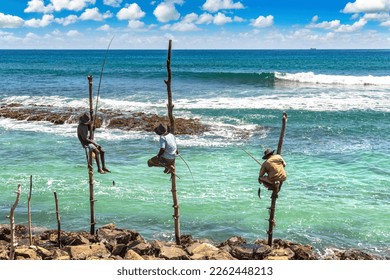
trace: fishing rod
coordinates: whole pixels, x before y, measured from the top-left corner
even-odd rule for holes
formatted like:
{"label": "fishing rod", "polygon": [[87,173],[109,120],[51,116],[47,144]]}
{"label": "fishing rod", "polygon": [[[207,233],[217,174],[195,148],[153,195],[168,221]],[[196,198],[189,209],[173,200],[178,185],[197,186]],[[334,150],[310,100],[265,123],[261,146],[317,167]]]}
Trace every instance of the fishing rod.
{"label": "fishing rod", "polygon": [[189,171],[193,181],[193,182],[195,186],[195,181],[191,170],[188,164],[181,155],[182,154],[178,154],[178,155],[185,164],[187,167]]}
{"label": "fishing rod", "polygon": [[95,127],[97,113],[98,103],[100,95],[100,91],[102,78],[105,65],[109,49],[112,42],[115,36],[113,36],[110,41],[108,46],[106,50],[105,57],[102,66],[100,74],[100,78],[99,81],[97,97],[96,101],[95,112],[95,116],[93,122],[93,127]]}
{"label": "fishing rod", "polygon": [[260,162],[252,155],[243,148],[242,147],[237,145],[237,147],[241,149],[242,150],[247,154],[253,159],[261,166],[262,166],[262,163]]}

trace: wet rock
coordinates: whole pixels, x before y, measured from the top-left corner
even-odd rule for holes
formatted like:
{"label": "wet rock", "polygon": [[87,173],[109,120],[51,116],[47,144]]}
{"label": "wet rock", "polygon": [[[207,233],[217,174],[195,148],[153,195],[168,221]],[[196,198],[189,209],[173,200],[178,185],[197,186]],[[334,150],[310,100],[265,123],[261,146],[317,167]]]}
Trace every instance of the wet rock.
{"label": "wet rock", "polygon": [[294,256],[294,252],[289,248],[279,248],[275,249],[272,249],[270,253],[263,259],[267,260],[289,260],[293,258]]}
{"label": "wet rock", "polygon": [[356,249],[349,249],[347,250],[341,254],[340,259],[341,260],[372,260],[376,259],[372,256],[366,253]]}

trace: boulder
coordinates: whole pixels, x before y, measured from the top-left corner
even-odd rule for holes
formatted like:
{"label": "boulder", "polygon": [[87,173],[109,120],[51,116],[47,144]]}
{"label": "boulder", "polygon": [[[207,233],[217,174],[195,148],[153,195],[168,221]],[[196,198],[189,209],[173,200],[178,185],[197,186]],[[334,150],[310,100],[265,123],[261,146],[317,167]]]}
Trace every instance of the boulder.
{"label": "boulder", "polygon": [[178,260],[189,259],[187,254],[181,247],[177,246],[164,246],[161,248],[160,257],[161,257],[168,260]]}
{"label": "boulder", "polygon": [[108,258],[110,255],[110,253],[102,243],[98,243],[96,244],[86,245],[70,246],[66,246],[65,249],[70,255],[72,259],[79,260],[83,260],[87,258],[88,257],[95,256],[99,258]]}
{"label": "boulder", "polygon": [[124,258],[126,260],[144,260],[139,254],[134,251],[130,249],[131,250],[129,250],[125,253]]}
{"label": "boulder", "polygon": [[42,259],[37,253],[34,249],[30,248],[26,248],[22,247],[23,248],[16,248],[15,251],[15,259],[18,260],[40,260]]}

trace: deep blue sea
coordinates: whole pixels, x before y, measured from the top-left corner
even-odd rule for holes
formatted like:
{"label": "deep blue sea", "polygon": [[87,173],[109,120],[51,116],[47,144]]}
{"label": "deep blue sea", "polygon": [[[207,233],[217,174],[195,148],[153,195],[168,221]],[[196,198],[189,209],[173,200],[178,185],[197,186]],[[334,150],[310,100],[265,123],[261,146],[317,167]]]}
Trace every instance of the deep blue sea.
{"label": "deep blue sea", "polygon": [[[277,201],[275,237],[312,245],[323,255],[330,248],[356,248],[384,256],[390,257],[390,50],[173,50],[171,63],[174,112],[175,117],[196,118],[211,127],[210,132],[194,136],[177,136],[178,144],[183,157],[191,168],[194,180],[184,163],[178,158],[177,168],[180,178],[177,182],[182,234],[190,234],[197,239],[208,239],[217,243],[237,235],[251,241],[267,238],[270,193],[263,188],[261,200],[257,197],[259,165],[238,147],[241,146],[260,160],[264,149],[277,147],[283,111],[288,113],[288,120],[282,154],[287,164],[288,177]],[[48,122],[29,122],[0,118],[0,224],[9,223],[7,216],[14,201],[17,185],[22,184],[22,194],[16,213],[16,223],[27,224],[27,199],[30,175],[33,175],[32,222],[37,229],[54,229],[57,225],[53,192],[58,194],[62,227],[66,231],[77,230],[89,231],[89,188],[85,154],[77,139],[75,124],[54,125]],[[114,222],[118,227],[137,230],[147,239],[174,240],[171,182],[160,168],[147,168],[146,161],[158,152],[158,138],[152,133],[106,129],[106,124],[96,131],[95,139],[105,147],[107,164],[113,173],[95,176],[95,210],[97,227]],[[96,98],[100,73],[106,50],[0,50],[0,107],[14,102],[26,106],[51,106],[54,111],[72,107],[81,113],[88,110],[88,74],[94,77],[93,90]],[[167,50],[109,50],[100,89],[99,109],[167,114],[166,69]]]}

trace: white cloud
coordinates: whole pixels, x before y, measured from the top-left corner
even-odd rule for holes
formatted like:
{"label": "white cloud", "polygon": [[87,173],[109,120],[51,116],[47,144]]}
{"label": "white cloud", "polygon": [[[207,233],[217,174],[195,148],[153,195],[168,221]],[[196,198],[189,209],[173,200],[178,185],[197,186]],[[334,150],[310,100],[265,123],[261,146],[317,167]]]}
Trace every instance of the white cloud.
{"label": "white cloud", "polygon": [[390,14],[388,13],[366,13],[368,14],[364,14],[363,18],[369,21],[371,20],[382,21],[386,21],[390,19]]}
{"label": "white cloud", "polygon": [[78,31],[76,30],[71,30],[69,31],[65,34],[69,37],[76,37],[82,34]]}
{"label": "white cloud", "polygon": [[234,16],[233,21],[236,22],[245,22],[246,20],[240,17],[236,16]]}
{"label": "white cloud", "polygon": [[92,5],[96,3],[96,0],[50,0],[52,3],[54,10],[57,11],[66,10],[79,11],[83,9],[89,5],[92,4]]}
{"label": "white cloud", "polygon": [[46,5],[45,7],[44,0],[31,0],[27,3],[27,7],[24,11],[24,12],[29,13],[35,12],[42,13],[51,13],[54,9],[53,5],[51,4],[50,3],[47,7]]}
{"label": "white cloud", "polygon": [[145,12],[142,11],[138,4],[134,3],[133,4],[127,5],[126,8],[122,8],[117,14],[117,18],[120,20],[137,20],[145,16]]}
{"label": "white cloud", "polygon": [[66,26],[77,22],[78,21],[78,17],[75,15],[70,15],[64,18],[56,18],[55,21],[56,22],[61,25]]}
{"label": "white cloud", "polygon": [[0,13],[0,28],[17,28],[23,26],[24,22],[25,21],[21,18],[17,16],[7,15]]}
{"label": "white cloud", "polygon": [[29,27],[39,28],[40,27],[45,27],[51,24],[54,20],[54,16],[52,15],[43,15],[42,19],[32,19],[25,21],[25,25]]}
{"label": "white cloud", "polygon": [[360,13],[360,12],[364,13],[381,12],[390,11],[390,0],[356,0],[355,2],[351,3],[352,2],[347,3],[345,7],[342,11],[345,13]]}
{"label": "white cloud", "polygon": [[217,25],[223,25],[225,24],[233,21],[232,18],[228,17],[224,14],[220,12],[218,14],[214,16],[213,23]]}
{"label": "white cloud", "polygon": [[311,21],[313,22],[311,23],[313,23],[317,22],[319,18],[319,17],[320,16],[317,15],[313,16],[313,17]]}
{"label": "white cloud", "polygon": [[134,29],[140,29],[144,27],[145,25],[142,21],[136,20],[130,20],[128,23],[128,27]]}
{"label": "white cloud", "polygon": [[103,3],[108,6],[117,7],[119,7],[122,2],[122,0],[104,0]]}
{"label": "white cloud", "polygon": [[386,27],[390,27],[390,20],[383,22],[379,25]]}
{"label": "white cloud", "polygon": [[251,25],[257,28],[263,28],[268,27],[273,25],[274,21],[274,17],[271,15],[266,16],[268,17],[260,16],[256,19],[252,19],[251,21]]}
{"label": "white cloud", "polygon": [[192,31],[196,31],[200,30],[194,23],[190,22],[185,22],[184,21],[177,23],[173,24],[170,28],[170,30],[174,31],[185,32]]}
{"label": "white cloud", "polygon": [[351,25],[342,25],[338,27],[335,31],[336,32],[354,32],[361,29],[363,27],[367,24],[367,20],[366,20],[363,18],[360,19],[360,20]]}
{"label": "white cloud", "polygon": [[111,29],[111,27],[107,24],[105,24],[103,25],[98,28],[97,29],[97,30],[104,31],[110,31]]}
{"label": "white cloud", "polygon": [[156,8],[153,13],[156,17],[158,21],[163,22],[168,22],[172,20],[177,20],[180,18],[180,14],[176,9],[174,2],[161,2]]}
{"label": "white cloud", "polygon": [[100,13],[98,8],[96,7],[91,9],[87,9],[80,15],[79,19],[82,20],[86,21],[87,20],[99,21],[103,21],[104,19],[112,17],[112,16],[111,12],[107,11],[104,15]]}
{"label": "white cloud", "polygon": [[211,14],[207,13],[202,13],[204,14],[200,15],[196,23],[199,24],[209,24],[213,22],[213,18],[214,18]]}
{"label": "white cloud", "polygon": [[216,12],[220,10],[233,9],[243,9],[244,7],[242,3],[240,2],[238,2],[234,3],[233,0],[206,0],[202,7],[205,10],[211,12]]}
{"label": "white cloud", "polygon": [[325,21],[318,23],[312,23],[307,26],[309,28],[314,28],[331,29],[335,29],[341,26],[340,20],[334,20],[332,21]]}

